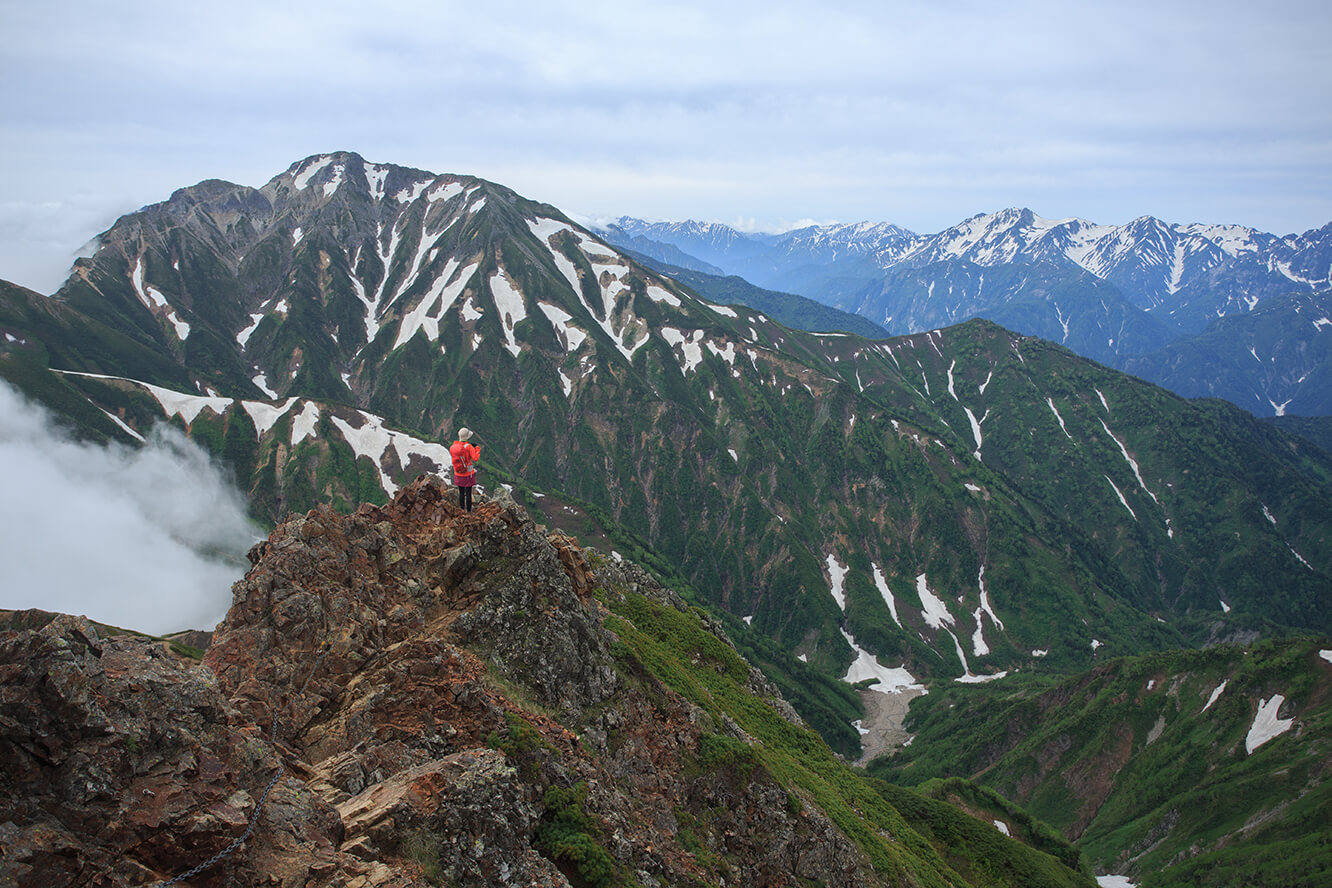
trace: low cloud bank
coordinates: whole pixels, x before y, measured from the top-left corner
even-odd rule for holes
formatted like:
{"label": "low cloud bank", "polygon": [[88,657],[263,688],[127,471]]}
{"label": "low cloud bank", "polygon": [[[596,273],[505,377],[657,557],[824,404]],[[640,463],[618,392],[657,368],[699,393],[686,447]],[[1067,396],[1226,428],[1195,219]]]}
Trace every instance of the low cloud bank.
{"label": "low cloud bank", "polygon": [[34,608],[83,615],[102,622],[159,635],[183,629],[212,629],[231,605],[230,585],[244,574],[246,552],[260,534],[246,515],[244,498],[206,452],[168,425],[159,426],[138,450],[118,445],[101,446],[75,441],[54,425],[48,413],[0,383],[0,609]]}

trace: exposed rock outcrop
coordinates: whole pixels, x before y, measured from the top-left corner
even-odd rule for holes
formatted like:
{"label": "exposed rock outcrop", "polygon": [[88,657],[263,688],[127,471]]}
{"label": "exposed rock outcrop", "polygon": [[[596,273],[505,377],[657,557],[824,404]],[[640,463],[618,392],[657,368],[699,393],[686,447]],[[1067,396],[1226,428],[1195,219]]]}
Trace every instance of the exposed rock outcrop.
{"label": "exposed rock outcrop", "polygon": [[[684,604],[635,566],[589,557],[565,536],[546,534],[509,500],[486,502],[469,514],[457,510],[442,482],[427,476],[404,489],[387,507],[364,506],[348,517],[323,509],[287,520],[251,552],[251,571],[233,588],[233,604],[200,665],[182,660],[150,640],[102,636],[85,619],[20,612],[0,628],[0,880],[18,886],[145,885],[180,875],[237,843],[224,859],[187,880],[193,886],[343,886],[667,884],[794,885],[807,878],[844,886],[879,883],[860,850],[813,804],[754,764],[704,764],[706,737],[753,742],[735,722],[715,719],[645,674],[626,675],[601,600],[633,592],[680,610]],[[788,718],[795,715],[756,671],[747,689]]]}

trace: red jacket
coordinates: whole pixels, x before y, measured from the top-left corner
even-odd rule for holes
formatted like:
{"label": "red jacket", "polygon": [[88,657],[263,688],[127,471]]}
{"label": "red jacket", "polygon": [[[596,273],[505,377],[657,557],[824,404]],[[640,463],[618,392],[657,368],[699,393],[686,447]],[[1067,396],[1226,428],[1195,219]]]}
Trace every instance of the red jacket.
{"label": "red jacket", "polygon": [[474,461],[479,459],[480,447],[460,441],[454,441],[449,450],[452,461],[455,477],[462,478],[469,478],[475,475]]}

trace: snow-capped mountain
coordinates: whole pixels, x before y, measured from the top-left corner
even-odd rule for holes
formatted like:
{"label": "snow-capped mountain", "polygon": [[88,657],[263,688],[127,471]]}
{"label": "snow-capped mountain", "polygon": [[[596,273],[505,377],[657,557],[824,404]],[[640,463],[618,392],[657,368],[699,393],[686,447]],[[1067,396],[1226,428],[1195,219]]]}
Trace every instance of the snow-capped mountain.
{"label": "snow-capped mountain", "polygon": [[1332,288],[1332,225],[1300,235],[1276,236],[1240,226],[1168,223],[1146,216],[1116,227],[1077,219],[1047,220],[1024,208],[974,216],[935,235],[920,235],[886,224],[814,226],[780,234],[744,234],[715,223],[648,223],[624,216],[602,233],[612,244],[631,234],[637,244],[657,242],[772,289],[795,293],[868,318],[894,333],[912,333],[981,316],[1023,333],[1053,340],[1083,355],[1115,366],[1176,341],[1199,334],[1214,320],[1251,312],[1268,299]]}
{"label": "snow-capped mountain", "polygon": [[[1275,236],[1237,225],[1172,224],[1147,216],[1119,226],[1099,225],[1078,218],[1045,220],[1028,209],[1009,208],[995,213],[977,215],[934,235],[919,235],[887,223],[813,226],[778,234],[745,234],[718,223],[650,223],[624,216],[606,230],[613,242],[618,231],[672,244],[681,250],[765,286],[778,286],[786,277],[804,266],[868,261],[882,273],[899,266],[921,268],[950,262],[990,267],[1016,263],[1077,268],[1117,286],[1129,302],[1186,330],[1198,330],[1209,320],[1199,314],[1204,294],[1212,293],[1212,317],[1251,309],[1264,298],[1291,290],[1307,292],[1332,287],[1332,225],[1300,235]],[[1241,293],[1230,281],[1237,278],[1244,284]],[[818,293],[801,292],[815,299]]]}

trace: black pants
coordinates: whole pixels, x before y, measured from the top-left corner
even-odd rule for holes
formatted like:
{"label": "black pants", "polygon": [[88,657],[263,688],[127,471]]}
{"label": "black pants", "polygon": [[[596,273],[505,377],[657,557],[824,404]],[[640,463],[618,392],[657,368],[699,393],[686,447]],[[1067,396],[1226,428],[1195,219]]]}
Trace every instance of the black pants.
{"label": "black pants", "polygon": [[473,486],[458,486],[459,503],[459,507],[471,512],[472,508],[472,496]]}

